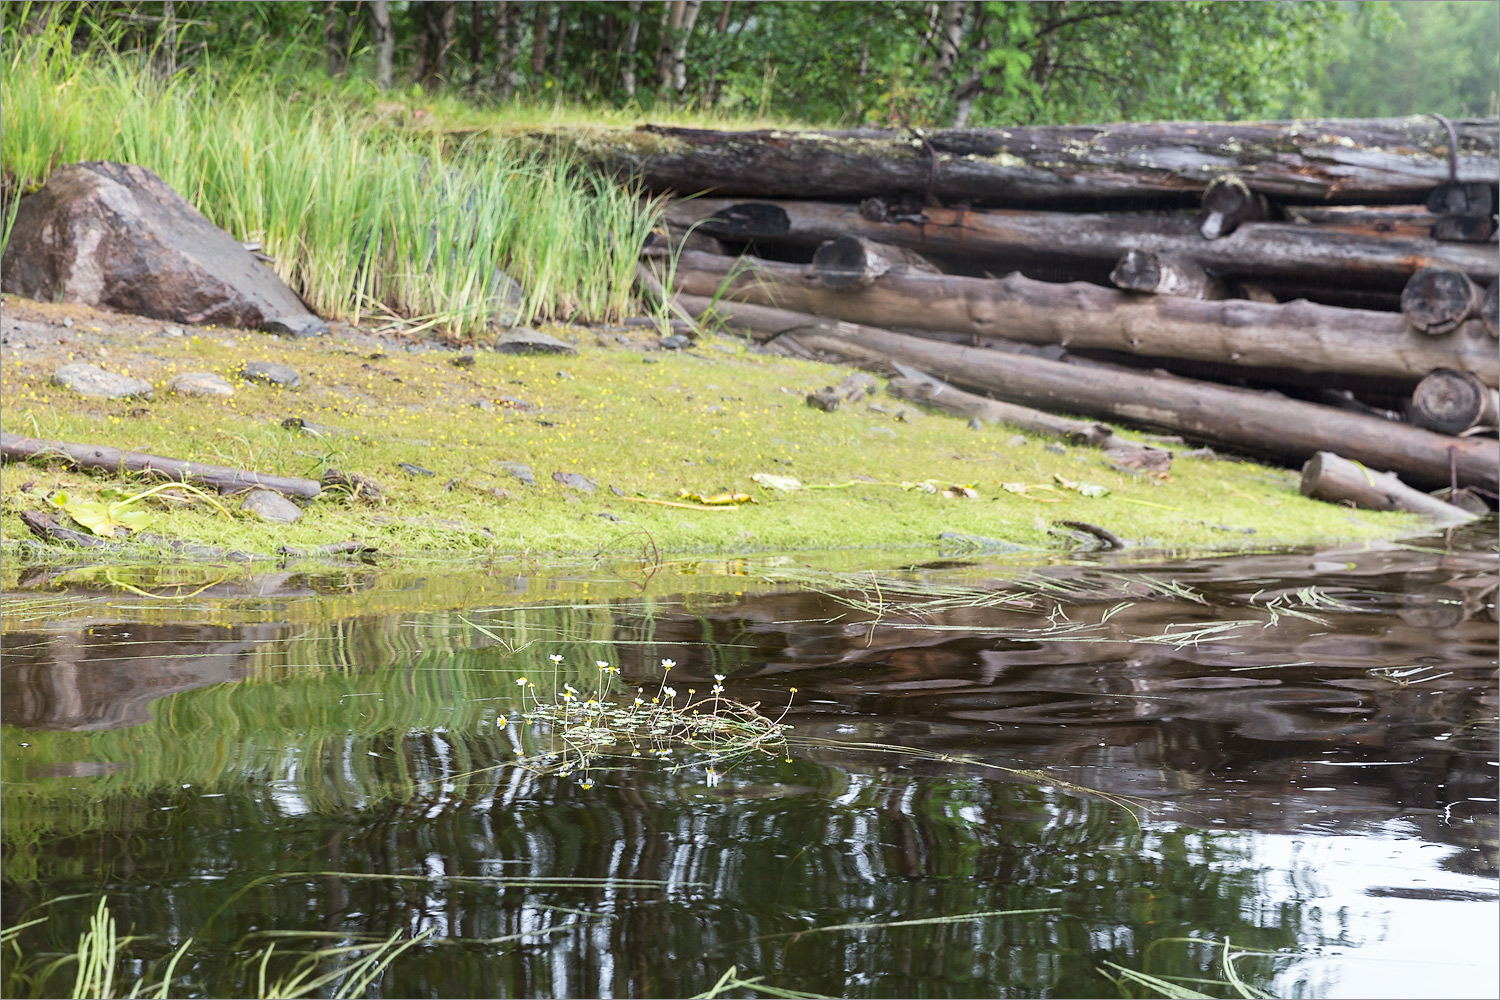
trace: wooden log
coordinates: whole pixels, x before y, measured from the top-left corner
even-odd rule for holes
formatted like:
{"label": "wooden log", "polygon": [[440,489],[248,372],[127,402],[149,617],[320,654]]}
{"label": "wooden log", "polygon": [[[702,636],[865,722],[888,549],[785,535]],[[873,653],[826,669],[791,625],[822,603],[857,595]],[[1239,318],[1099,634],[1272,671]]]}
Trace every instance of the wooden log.
{"label": "wooden log", "polygon": [[832,289],[843,290],[867,287],[880,277],[893,270],[903,269],[935,274],[940,272],[933,264],[914,251],[895,246],[879,244],[870,240],[852,236],[841,236],[821,244],[813,257],[812,266],[826,286]]}
{"label": "wooden log", "polygon": [[[1446,133],[1425,116],[1401,119],[1212,123],[1174,122],[931,131],[922,133],[871,130],[796,132],[781,130],[735,132],[647,126],[630,133],[538,136],[540,142],[567,145],[608,168],[639,177],[648,190],[760,197],[856,198],[904,193],[976,205],[1071,206],[1108,201],[1181,205],[1194,203],[1214,177],[1237,172],[1252,190],[1282,200],[1317,204],[1419,202],[1449,175]],[[1500,172],[1494,118],[1457,122],[1459,180],[1492,183]]]}
{"label": "wooden log", "polygon": [[947,275],[889,273],[867,288],[840,293],[819,287],[815,275],[796,265],[685,252],[679,257],[673,280],[677,291],[715,298],[722,290],[742,301],[871,325],[1001,336],[1018,341],[1121,351],[1134,354],[1225,362],[1240,365],[1389,377],[1414,385],[1425,373],[1442,367],[1475,371],[1489,386],[1500,384],[1500,358],[1478,322],[1466,323],[1449,338],[1432,338],[1412,331],[1400,315],[1293,302],[1273,305],[1237,300],[1204,301],[1168,296],[1143,297],[1084,283],[1051,284],[1015,275],[993,280]]}
{"label": "wooden log", "polygon": [[1402,313],[1413,327],[1429,335],[1449,334],[1467,319],[1479,316],[1484,298],[1478,287],[1462,272],[1425,266],[1410,278],[1403,289],[1401,300]]}
{"label": "wooden log", "polygon": [[877,328],[766,307],[741,313],[735,305],[721,302],[713,307],[768,340],[792,335],[801,345],[861,361],[889,365],[898,361],[972,391],[989,393],[1006,401],[1055,412],[1084,414],[1172,432],[1251,453],[1301,463],[1319,451],[1334,450],[1372,467],[1391,470],[1420,486],[1472,485],[1493,491],[1500,483],[1500,442],[1475,438],[1460,439],[1272,394],[1209,384],[1181,378],[1061,363],[1025,355],[971,348],[912,337]]}
{"label": "wooden log", "polygon": [[1214,178],[1205,189],[1198,221],[1198,230],[1205,239],[1213,240],[1232,234],[1242,223],[1263,220],[1269,216],[1269,206],[1264,195],[1250,190],[1244,179],[1235,173]]}
{"label": "wooden log", "polygon": [[1300,491],[1304,496],[1336,503],[1349,502],[1358,507],[1376,510],[1403,510],[1422,514],[1446,521],[1462,521],[1471,519],[1476,515],[1408,486],[1392,473],[1374,471],[1329,451],[1320,451],[1305,463],[1302,470]]}
{"label": "wooden log", "polygon": [[1321,230],[1349,232],[1362,235],[1413,238],[1430,237],[1435,217],[1423,207],[1408,205],[1359,205],[1355,206],[1283,206],[1281,210],[1289,222],[1314,226]]}
{"label": "wooden log", "polygon": [[1131,250],[1124,255],[1111,272],[1110,278],[1116,286],[1126,290],[1199,299],[1221,299],[1226,297],[1226,289],[1223,282],[1209,274],[1203,267],[1192,260],[1151,251]]}
{"label": "wooden log", "polygon": [[1500,275],[1495,254],[1487,248],[1420,238],[1352,234],[1292,223],[1246,223],[1229,236],[1210,241],[1201,238],[1192,215],[1152,213],[1069,213],[1005,210],[983,211],[928,208],[911,213],[877,214],[853,205],[811,201],[749,202],[704,198],[672,202],[664,211],[669,222],[683,226],[701,222],[700,230],[725,240],[815,246],[845,234],[912,249],[922,254],[1096,262],[1108,268],[1131,250],[1149,251],[1192,260],[1224,276],[1240,278],[1293,278],[1304,281],[1377,283],[1397,288],[1422,266],[1459,270],[1484,283]]}
{"label": "wooden log", "polygon": [[222,493],[242,492],[252,489],[268,489],[287,495],[310,499],[318,497],[322,488],[318,482],[301,478],[272,476],[234,468],[180,460],[103,446],[37,439],[4,432],[0,437],[0,460],[12,461],[43,457],[58,457],[81,469],[111,472],[151,472],[169,480],[207,485]]}
{"label": "wooden log", "polygon": [[1500,338],[1500,281],[1494,281],[1489,284],[1484,294],[1480,315],[1483,327],[1492,338]]}
{"label": "wooden log", "polygon": [[1413,392],[1411,403],[1411,420],[1414,425],[1445,434],[1456,435],[1475,427],[1495,427],[1500,421],[1500,398],[1495,390],[1487,387],[1471,372],[1439,369],[1424,377]]}

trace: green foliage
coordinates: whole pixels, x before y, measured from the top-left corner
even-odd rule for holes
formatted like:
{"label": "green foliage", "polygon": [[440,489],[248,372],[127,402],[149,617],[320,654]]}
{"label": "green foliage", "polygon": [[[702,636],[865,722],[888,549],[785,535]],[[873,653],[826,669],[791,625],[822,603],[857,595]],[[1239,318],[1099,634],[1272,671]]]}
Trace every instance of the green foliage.
{"label": "green foliage", "polygon": [[[692,111],[844,125],[937,126],[1159,119],[1270,117],[1297,105],[1322,72],[1350,11],[1331,0],[1243,3],[1118,0],[845,3],[812,0],[704,4],[687,38],[681,88],[658,84],[673,40],[666,3],[523,3],[510,3],[509,46],[504,45],[490,4],[459,4],[446,47],[433,44],[429,4],[391,4],[398,70],[418,82],[397,87],[425,101],[436,91],[459,92],[479,104],[568,101],[661,117]],[[375,71],[367,9],[352,3],[181,3],[170,39],[181,67],[237,60],[261,50],[298,51],[300,65],[322,65],[330,38],[347,39],[330,65],[347,63],[347,79],[369,85]],[[166,37],[161,3],[74,3],[94,23],[111,23],[113,44],[122,51],[145,51]],[[1425,18],[1459,29],[1494,13],[1484,4],[1433,4],[1456,10]],[[1483,69],[1485,48],[1477,44],[1468,62]],[[1467,68],[1451,65],[1451,75],[1469,80]],[[633,29],[636,43],[627,54],[625,39]],[[441,66],[423,54],[442,51]]]}
{"label": "green foliage", "polygon": [[1335,58],[1303,106],[1308,114],[1335,116],[1392,116],[1438,113],[1452,117],[1493,116],[1500,112],[1496,81],[1500,78],[1500,8],[1493,4],[1439,0],[1349,4],[1354,14],[1334,27],[1330,40]]}

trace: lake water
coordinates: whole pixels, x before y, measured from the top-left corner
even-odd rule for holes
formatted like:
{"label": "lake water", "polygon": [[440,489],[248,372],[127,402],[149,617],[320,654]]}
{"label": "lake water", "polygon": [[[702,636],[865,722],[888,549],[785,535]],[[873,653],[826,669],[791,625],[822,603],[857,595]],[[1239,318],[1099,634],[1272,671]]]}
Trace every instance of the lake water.
{"label": "lake water", "polygon": [[[1147,996],[1121,967],[1227,997],[1224,941],[1233,943],[1233,973],[1279,997],[1493,997],[1497,995],[1497,545],[1493,520],[1459,531],[1359,550],[1274,552],[1155,563],[1130,554],[1033,562],[873,558],[789,557],[660,564],[623,557],[546,570],[511,563],[483,568],[341,564],[246,575],[204,566],[8,570],[3,609],[3,922],[9,929],[35,918],[4,951],[6,995],[70,995],[78,940],[103,895],[123,937],[115,990],[160,979],[164,956],[194,938],[173,972],[171,996],[252,996],[310,952],[423,934],[366,991],[380,997],[677,997],[708,991],[729,970],[778,990],[848,997]],[[685,743],[666,732],[617,730],[614,745],[579,741],[610,705],[622,720],[653,709],[687,725],[736,702],[760,707],[735,758],[728,729]],[[359,957],[357,950],[322,959],[326,971]]]}

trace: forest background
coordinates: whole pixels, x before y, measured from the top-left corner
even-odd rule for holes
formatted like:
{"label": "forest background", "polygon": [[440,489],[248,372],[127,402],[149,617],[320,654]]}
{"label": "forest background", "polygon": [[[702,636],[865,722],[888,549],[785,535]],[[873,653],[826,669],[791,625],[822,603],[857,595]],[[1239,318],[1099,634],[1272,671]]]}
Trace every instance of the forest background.
{"label": "forest background", "polygon": [[[150,51],[169,72],[258,54],[321,64],[333,78],[414,101],[454,99],[479,114],[504,107],[611,123],[640,119],[830,126],[945,127],[1169,119],[1227,120],[1443,113],[1452,116],[1495,115],[1500,64],[1500,5],[1488,2],[1149,2],[1069,0],[1058,2],[817,2],[668,0],[664,2],[404,2],[331,0],[324,2],[119,2],[30,5],[33,25],[53,16],[85,16],[76,42],[88,41],[88,23],[121,35],[122,48]],[[446,122],[461,114],[451,106],[437,113]]]}

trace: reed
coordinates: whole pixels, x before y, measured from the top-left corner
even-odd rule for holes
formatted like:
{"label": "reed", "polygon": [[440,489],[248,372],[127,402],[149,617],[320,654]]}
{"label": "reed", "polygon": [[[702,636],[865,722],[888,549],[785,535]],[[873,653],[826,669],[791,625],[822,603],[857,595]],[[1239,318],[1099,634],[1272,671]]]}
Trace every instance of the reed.
{"label": "reed", "polygon": [[0,161],[7,178],[2,244],[8,240],[18,194],[36,189],[59,165],[88,160],[117,160],[149,167],[220,226],[241,240],[259,242],[284,280],[321,316],[358,323],[374,319],[469,340],[484,332],[498,308],[496,270],[519,281],[525,297],[513,306],[517,320],[610,321],[633,312],[632,283],[637,251],[655,221],[654,202],[642,209],[638,193],[592,173],[566,155],[523,148],[519,141],[480,132],[460,141],[396,129],[369,112],[370,105],[262,50],[232,65],[208,66],[161,80],[146,60],[119,53],[104,43],[74,47],[79,22],[58,22],[36,34],[8,38],[0,73],[6,139]]}

